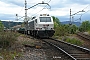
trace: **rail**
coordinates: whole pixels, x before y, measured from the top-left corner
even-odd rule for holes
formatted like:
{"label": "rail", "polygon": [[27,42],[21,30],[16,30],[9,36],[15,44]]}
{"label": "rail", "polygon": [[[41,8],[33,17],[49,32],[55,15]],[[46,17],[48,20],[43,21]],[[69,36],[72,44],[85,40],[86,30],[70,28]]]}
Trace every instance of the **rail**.
{"label": "rail", "polygon": [[[81,59],[85,59],[83,60],[87,59],[90,59],[90,50],[86,48],[82,47],[72,44],[62,41],[54,39],[50,38],[52,39],[43,39],[43,40],[51,45],[55,46],[56,48],[60,50],[74,60]],[[86,57],[85,58],[85,56],[86,56]]]}

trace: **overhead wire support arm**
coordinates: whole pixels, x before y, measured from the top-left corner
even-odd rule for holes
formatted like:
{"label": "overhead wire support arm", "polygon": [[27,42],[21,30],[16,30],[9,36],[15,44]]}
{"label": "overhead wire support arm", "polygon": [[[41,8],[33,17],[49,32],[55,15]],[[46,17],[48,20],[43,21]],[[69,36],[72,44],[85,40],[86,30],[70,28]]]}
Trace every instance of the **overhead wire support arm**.
{"label": "overhead wire support arm", "polygon": [[51,10],[51,6],[47,3],[41,2],[43,3],[37,3],[40,4],[47,4],[50,8]]}
{"label": "overhead wire support arm", "polygon": [[84,12],[86,11],[82,10],[77,12],[73,14],[72,15],[72,16],[75,15],[80,12]]}
{"label": "overhead wire support arm", "polygon": [[27,9],[27,4],[26,0],[25,1],[25,16],[19,18],[18,17],[18,14],[16,14],[16,16],[18,19],[15,20],[18,20],[24,17],[25,17],[25,18],[27,22],[27,10],[36,6],[40,4],[45,4],[49,6],[50,8],[48,9],[51,9],[51,7],[48,3],[44,3],[44,1],[41,2],[43,3],[38,3],[28,8]]}
{"label": "overhead wire support arm", "polygon": [[[80,12],[85,12],[84,9],[73,14],[71,14],[71,8],[70,11],[70,25],[72,25],[72,20],[74,20],[73,17],[74,19],[74,15],[78,14]],[[80,18],[80,20],[82,16],[81,14]]]}
{"label": "overhead wire support arm", "polygon": [[51,10],[51,6],[47,3],[41,2],[43,3],[39,3],[34,5],[33,6],[28,8],[27,10],[34,7],[35,6],[39,5],[40,4],[47,4],[50,8]]}
{"label": "overhead wire support arm", "polygon": [[18,18],[18,20],[24,18],[26,16],[21,16],[23,17]]}
{"label": "overhead wire support arm", "polygon": [[36,5],[32,5],[34,6],[28,8],[27,10],[34,7],[35,6],[39,5],[37,3]]}
{"label": "overhead wire support arm", "polygon": [[[18,14],[16,14],[16,19],[17,21],[22,18],[26,16],[24,16],[20,17],[22,16],[18,16]],[[18,18],[19,17],[21,18]]]}

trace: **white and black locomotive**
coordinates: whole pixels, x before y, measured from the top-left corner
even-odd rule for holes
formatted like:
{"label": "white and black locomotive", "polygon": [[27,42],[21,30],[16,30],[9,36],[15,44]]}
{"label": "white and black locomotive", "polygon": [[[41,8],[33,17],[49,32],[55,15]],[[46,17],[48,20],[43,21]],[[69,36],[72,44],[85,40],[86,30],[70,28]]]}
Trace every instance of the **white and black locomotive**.
{"label": "white and black locomotive", "polygon": [[52,17],[48,14],[40,14],[40,15],[36,17],[32,17],[30,20],[30,22],[29,20],[27,26],[28,24],[27,28],[28,27],[26,30],[27,34],[29,35],[41,37],[52,37],[53,36],[55,31],[54,30],[54,23]]}

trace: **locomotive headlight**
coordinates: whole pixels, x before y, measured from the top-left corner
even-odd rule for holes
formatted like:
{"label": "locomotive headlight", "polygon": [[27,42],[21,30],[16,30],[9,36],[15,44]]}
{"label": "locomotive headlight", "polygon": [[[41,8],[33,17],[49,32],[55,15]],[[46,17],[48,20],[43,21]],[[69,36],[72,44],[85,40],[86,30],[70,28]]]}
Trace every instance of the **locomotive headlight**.
{"label": "locomotive headlight", "polygon": [[51,30],[53,29],[52,27]]}

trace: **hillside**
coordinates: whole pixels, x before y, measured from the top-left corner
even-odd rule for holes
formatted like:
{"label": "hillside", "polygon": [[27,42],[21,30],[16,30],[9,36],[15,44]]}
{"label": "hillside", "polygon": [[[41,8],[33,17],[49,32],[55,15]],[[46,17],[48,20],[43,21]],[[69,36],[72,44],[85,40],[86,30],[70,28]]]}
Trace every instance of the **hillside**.
{"label": "hillside", "polygon": [[[73,22],[71,23],[79,27],[81,24],[80,22]],[[62,22],[59,23],[63,24],[69,24],[71,22],[69,21],[66,21]]]}
{"label": "hillside", "polygon": [[3,21],[1,22],[5,25],[3,26],[7,28],[12,27],[17,25],[21,25],[23,23],[21,22],[13,22]]}
{"label": "hillside", "polygon": [[[21,25],[23,23],[21,22],[14,22],[2,21],[2,22],[6,28],[9,28],[9,26],[12,27],[17,25]],[[79,27],[81,24],[80,22],[72,22],[72,24],[74,24]],[[63,24],[69,24],[71,22],[69,21],[66,21],[62,22],[59,23]]]}

